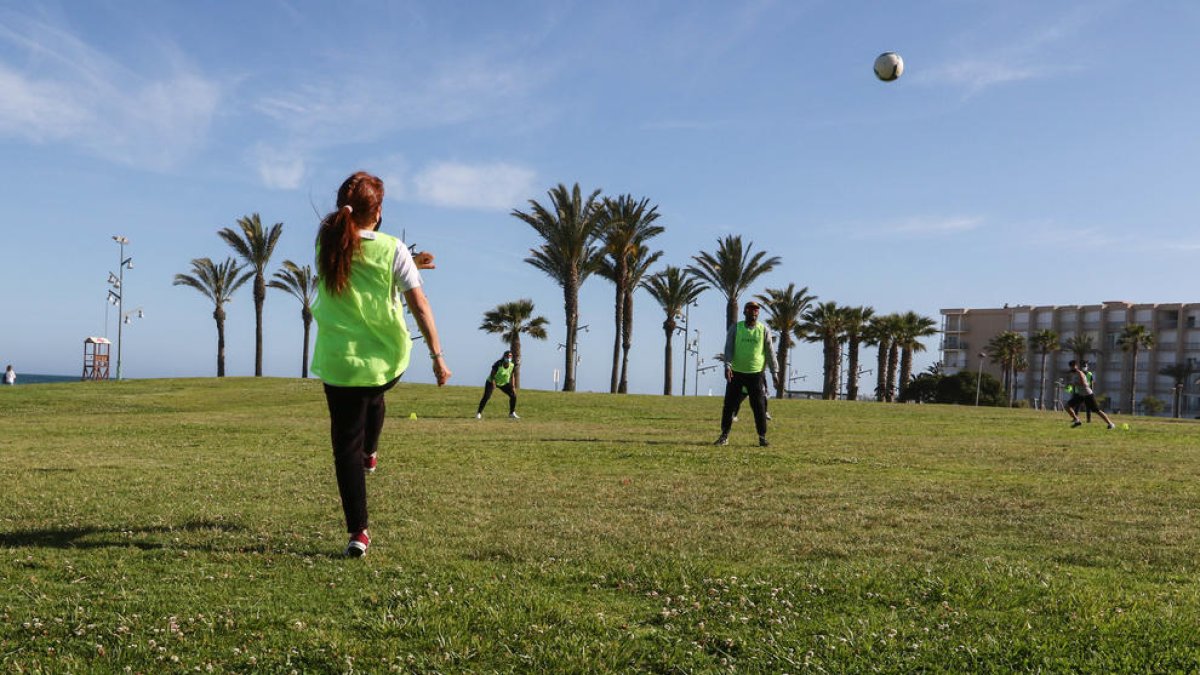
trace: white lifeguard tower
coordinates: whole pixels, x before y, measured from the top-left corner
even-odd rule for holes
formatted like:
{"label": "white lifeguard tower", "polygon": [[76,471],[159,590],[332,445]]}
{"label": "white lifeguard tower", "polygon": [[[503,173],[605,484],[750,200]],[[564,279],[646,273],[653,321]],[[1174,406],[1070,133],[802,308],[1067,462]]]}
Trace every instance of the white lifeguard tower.
{"label": "white lifeguard tower", "polygon": [[111,343],[108,339],[101,337],[87,337],[84,343],[82,380],[109,380],[109,355]]}

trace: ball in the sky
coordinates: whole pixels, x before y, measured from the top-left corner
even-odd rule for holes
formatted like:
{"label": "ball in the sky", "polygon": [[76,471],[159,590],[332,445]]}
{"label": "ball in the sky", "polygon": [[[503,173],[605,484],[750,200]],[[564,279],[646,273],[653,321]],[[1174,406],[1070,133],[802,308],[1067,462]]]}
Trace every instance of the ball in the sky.
{"label": "ball in the sky", "polygon": [[874,62],[874,72],[878,79],[886,82],[890,82],[898,79],[903,72],[904,66],[903,59],[897,54],[893,52],[886,52],[879,55]]}

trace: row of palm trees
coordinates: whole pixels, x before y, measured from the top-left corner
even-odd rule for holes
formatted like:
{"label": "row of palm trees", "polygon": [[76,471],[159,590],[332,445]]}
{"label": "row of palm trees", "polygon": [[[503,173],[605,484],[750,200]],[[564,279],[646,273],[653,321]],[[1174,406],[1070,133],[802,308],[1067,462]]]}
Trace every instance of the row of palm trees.
{"label": "row of palm trees", "polygon": [[[575,391],[579,313],[578,298],[581,285],[593,272],[614,283],[614,339],[610,393],[627,392],[628,355],[632,343],[633,297],[638,288],[646,290],[665,312],[664,394],[672,394],[672,340],[684,311],[706,291],[715,288],[725,299],[726,329],[738,320],[739,300],[759,278],[781,265],[781,258],[758,251],[734,234],[718,240],[715,252],[701,251],[686,268],[671,266],[649,275],[649,269],[663,254],[652,247],[651,240],[664,232],[656,206],[630,195],[600,198],[600,189],[585,196],[577,182],[571,189],[562,183],[549,190],[546,205],[531,199],[527,210],[513,210],[512,215],[530,226],[542,241],[524,261],[550,276],[562,288],[565,326],[563,391]],[[895,401],[898,380],[902,389],[912,378],[912,355],[925,349],[920,340],[936,333],[934,320],[912,312],[876,316],[873,308],[840,306],[835,301],[813,304],[817,297],[790,283],[787,288],[769,288],[755,298],[765,309],[767,327],[778,333],[776,395],[782,398],[788,386],[788,355],[796,340],[822,343],[824,358],[822,395],[826,398],[839,397],[842,367],[842,347],[846,346],[849,373],[845,397],[852,400],[858,398],[859,346],[873,345],[879,348],[876,399]],[[481,329],[501,335],[517,356],[520,336],[533,313],[532,302],[523,300],[499,306],[487,314]],[[544,335],[544,318],[538,328]]]}
{"label": "row of palm trees", "polygon": [[317,277],[309,265],[301,266],[290,260],[284,261],[271,280],[267,281],[267,269],[276,246],[282,234],[282,222],[264,228],[259,214],[255,213],[237,220],[238,230],[227,227],[218,231],[218,235],[236,254],[218,263],[207,257],[192,259],[190,273],[175,274],[173,285],[192,287],[209,299],[214,305],[213,315],[218,335],[217,362],[217,377],[225,376],[225,306],[239,288],[252,279],[255,310],[255,376],[262,377],[263,335],[263,311],[268,287],[285,291],[301,302],[304,333],[302,376],[308,377],[309,339],[312,320],[311,305],[316,293]]}
{"label": "row of palm trees", "polygon": [[[1047,400],[1048,372],[1046,366],[1049,354],[1064,350],[1072,353],[1077,361],[1084,361],[1089,354],[1100,355],[1092,336],[1086,333],[1074,335],[1060,342],[1059,336],[1054,330],[1042,329],[1030,335],[1028,343],[1022,334],[1012,331],[1005,331],[993,337],[987,344],[984,351],[991,361],[1001,367],[1003,387],[1011,407],[1013,403],[1016,374],[1028,369],[1027,352],[1036,353],[1040,359],[1040,376],[1038,396],[1041,401]],[[1116,345],[1129,356],[1130,375],[1126,384],[1124,412],[1132,414],[1136,405],[1138,352],[1154,348],[1156,341],[1155,335],[1144,324],[1128,323],[1116,338]],[[1183,387],[1195,370],[1191,363],[1164,365],[1157,373],[1174,378],[1174,415],[1179,416],[1179,399]]]}
{"label": "row of palm trees", "polygon": [[[551,277],[562,287],[566,322],[564,391],[575,391],[579,287],[593,272],[614,284],[614,337],[610,392],[627,393],[635,291],[644,288],[665,312],[664,394],[672,394],[672,340],[683,312],[706,291],[715,288],[726,300],[726,328],[737,322],[739,300],[759,278],[780,266],[781,258],[755,250],[735,234],[719,239],[715,252],[700,252],[685,269],[670,265],[652,275],[649,270],[664,254],[651,246],[651,240],[664,232],[656,205],[629,195],[601,198],[599,189],[584,197],[578,183],[570,189],[560,184],[548,192],[549,203],[545,206],[532,199],[528,211],[513,210],[513,215],[531,226],[543,241],[525,260]],[[822,344],[824,358],[822,395],[833,399],[840,395],[843,345],[846,349],[848,380],[845,394],[851,400],[858,398],[859,352],[862,344],[879,347],[875,396],[882,401],[894,401],[898,382],[902,389],[912,378],[912,355],[925,349],[920,340],[935,333],[933,320],[913,312],[877,316],[872,308],[840,306],[834,302],[815,303],[817,297],[791,283],[785,288],[769,288],[756,297],[766,312],[766,325],[779,334],[777,358],[780,366],[775,383],[777,396],[783,396],[788,384],[788,359],[797,339]],[[255,331],[255,376],[262,376],[263,314],[267,287],[285,291],[300,301],[304,335],[301,375],[307,378],[313,301],[318,281],[310,266],[285,260],[269,282],[266,278],[270,260],[282,233],[282,222],[265,228],[258,213],[238,219],[238,229],[224,227],[217,234],[236,254],[218,263],[209,258],[192,259],[190,273],[176,274],[173,284],[192,287],[213,302],[218,337],[217,375],[225,376],[225,306],[244,283],[254,279]],[[534,315],[533,301],[523,299],[502,304],[484,314],[481,330],[499,335],[513,352],[517,365],[513,384],[519,387],[521,335],[546,340],[546,318]]]}

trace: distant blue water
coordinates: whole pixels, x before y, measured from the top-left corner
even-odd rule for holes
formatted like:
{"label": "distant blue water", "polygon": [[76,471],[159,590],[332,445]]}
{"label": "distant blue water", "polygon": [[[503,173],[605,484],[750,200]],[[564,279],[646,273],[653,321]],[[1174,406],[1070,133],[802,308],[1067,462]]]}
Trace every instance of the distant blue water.
{"label": "distant blue water", "polygon": [[29,374],[17,371],[17,376],[16,385],[47,383],[72,382],[81,381],[78,375],[73,376],[57,375]]}

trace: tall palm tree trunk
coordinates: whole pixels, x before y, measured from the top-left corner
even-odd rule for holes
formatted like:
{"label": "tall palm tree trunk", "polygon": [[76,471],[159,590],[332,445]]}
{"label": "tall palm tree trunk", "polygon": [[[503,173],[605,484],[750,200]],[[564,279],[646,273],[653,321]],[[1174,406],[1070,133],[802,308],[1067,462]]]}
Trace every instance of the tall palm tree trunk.
{"label": "tall palm tree trunk", "polygon": [[562,392],[574,392],[576,388],[575,361],[578,323],[578,296],[579,282],[578,273],[574,272],[563,286],[564,294],[564,309],[566,324],[566,331],[564,377]]}
{"label": "tall palm tree trunk", "polygon": [[633,300],[632,291],[627,288],[623,303],[624,310],[622,332],[622,354],[620,378],[617,392],[623,394],[628,392],[628,370],[629,354],[632,343],[632,330]]}
{"label": "tall palm tree trunk", "polygon": [[622,331],[624,320],[624,286],[622,274],[618,267],[618,279],[615,283],[614,338],[612,364],[610,383],[610,393],[617,393],[619,380],[619,365],[621,354]]}
{"label": "tall palm tree trunk", "polygon": [[890,348],[890,343],[888,340],[881,338],[878,345],[876,373],[876,385],[875,394],[877,402],[886,402],[886,375],[887,371],[888,355]]}
{"label": "tall palm tree trunk", "polygon": [[787,333],[780,336],[779,344],[777,347],[777,354],[778,368],[775,379],[776,391],[776,398],[783,399],[787,385],[788,369],[789,347],[787,343],[788,339]]}
{"label": "tall palm tree trunk", "polygon": [[1132,415],[1136,414],[1136,388],[1138,345],[1134,342],[1130,351],[1130,374],[1128,392],[1128,414]]}
{"label": "tall palm tree trunk", "polygon": [[889,347],[887,365],[887,375],[885,388],[886,400],[889,402],[894,402],[896,389],[896,380],[899,355],[899,343],[896,341],[892,341]]}
{"label": "tall palm tree trunk", "polygon": [[672,395],[673,381],[672,383],[673,361],[673,356],[672,341],[676,326],[674,319],[669,319],[663,322],[663,327],[665,335],[664,366],[664,383],[663,394],[668,396]]}
{"label": "tall palm tree trunk", "polygon": [[1046,370],[1046,365],[1048,356],[1048,352],[1043,350],[1041,354],[1040,369],[1039,396],[1039,409],[1045,410],[1046,390],[1047,375]]}
{"label": "tall palm tree trunk", "polygon": [[302,313],[304,342],[302,360],[302,378],[308,378],[308,370],[310,343],[310,329],[313,318],[310,310],[306,307]]}
{"label": "tall palm tree trunk", "polygon": [[839,377],[838,368],[840,355],[838,342],[834,339],[826,337],[823,344],[824,360],[824,372],[822,396],[824,400],[832,400],[836,398],[837,384]]}
{"label": "tall palm tree trunk", "polygon": [[255,377],[262,377],[263,345],[263,325],[262,316],[266,293],[266,286],[264,275],[260,272],[255,275],[254,297],[255,305],[256,326],[255,343]]}
{"label": "tall palm tree trunk", "polygon": [[858,382],[859,368],[859,364],[860,338],[853,336],[848,339],[848,345],[847,368],[848,372],[847,379],[847,399],[852,401],[857,400],[859,386]]}
{"label": "tall palm tree trunk", "polygon": [[902,401],[907,400],[907,391],[912,375],[913,350],[909,347],[904,347],[901,351],[899,379],[899,397]]}
{"label": "tall palm tree trunk", "polygon": [[520,390],[521,347],[520,332],[515,332],[510,342],[509,349],[512,353],[514,366],[512,380],[513,391]]}
{"label": "tall palm tree trunk", "polygon": [[225,377],[225,336],[224,325],[225,313],[222,308],[218,306],[214,311],[213,316],[216,323],[218,337],[217,360],[217,377]]}

